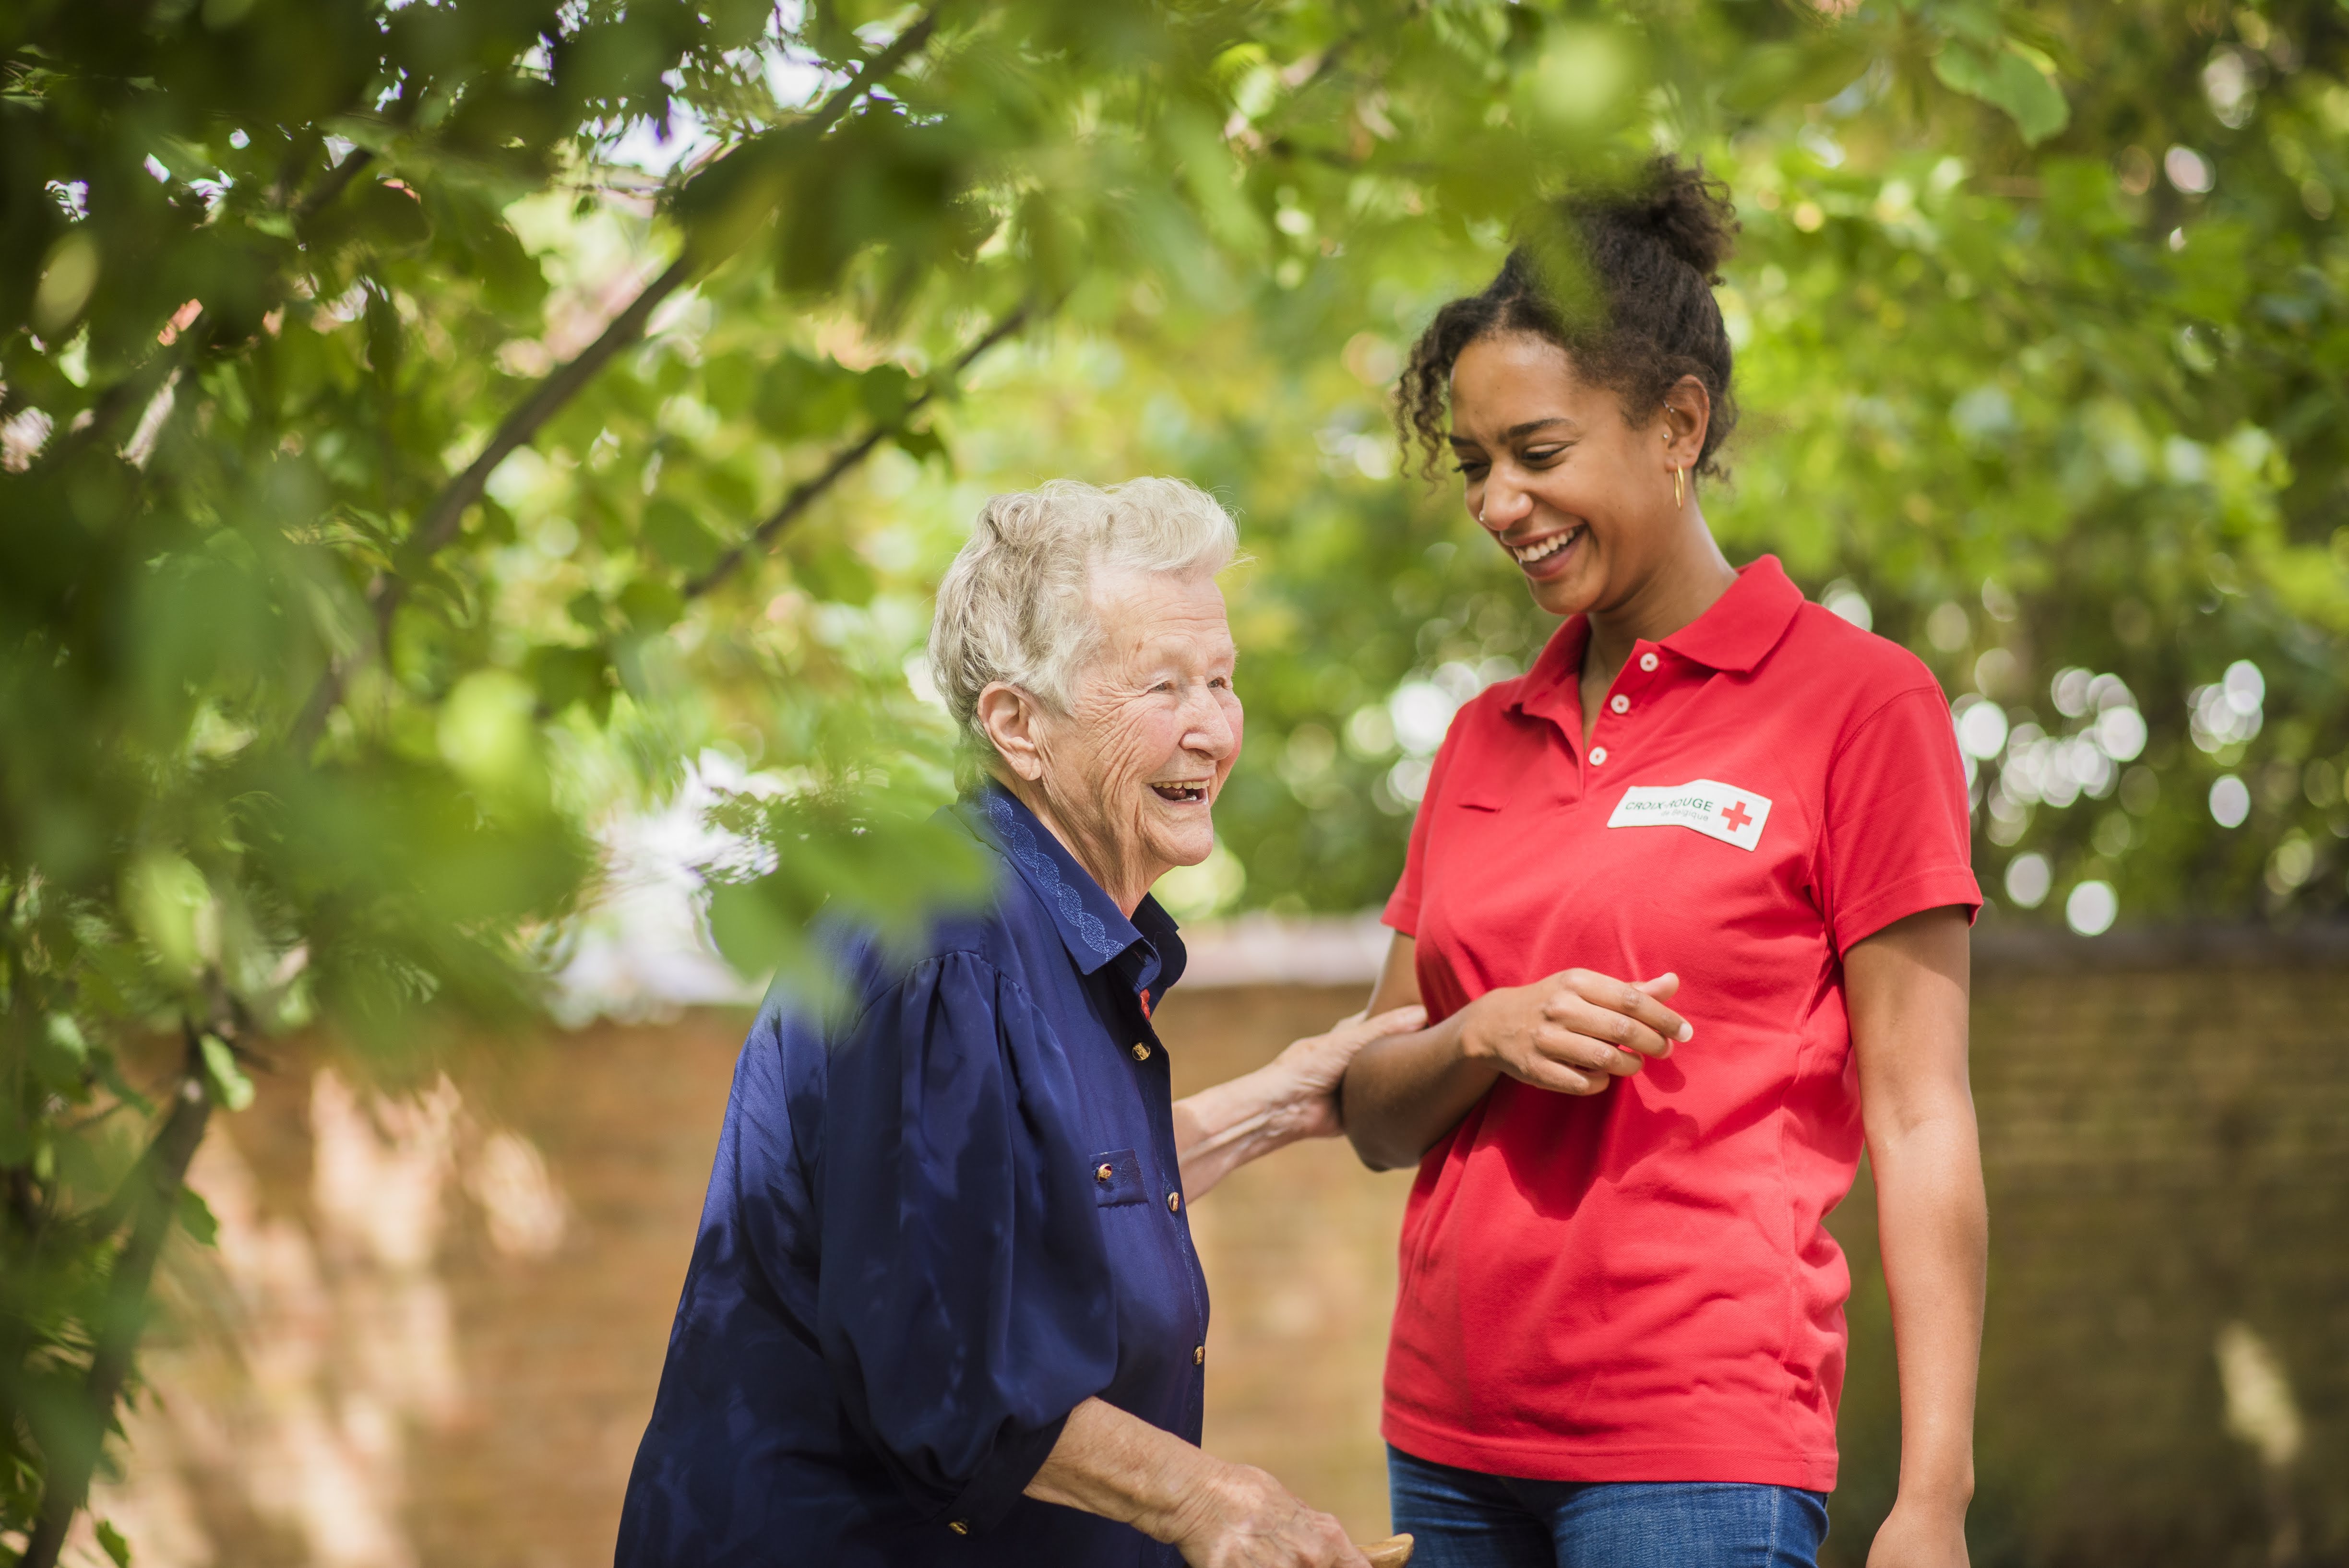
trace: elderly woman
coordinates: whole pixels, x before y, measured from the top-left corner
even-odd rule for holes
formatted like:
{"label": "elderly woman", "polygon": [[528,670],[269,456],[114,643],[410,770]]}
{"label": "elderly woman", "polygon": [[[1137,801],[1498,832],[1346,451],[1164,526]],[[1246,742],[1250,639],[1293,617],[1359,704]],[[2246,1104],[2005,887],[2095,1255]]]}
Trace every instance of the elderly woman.
{"label": "elderly woman", "polygon": [[912,954],[862,943],[848,968],[854,1005],[824,1018],[771,997],[743,1049],[656,1405],[629,1482],[616,1556],[619,1568],[989,1564],[1082,1568],[1185,1563],[1218,1568],[1363,1568],[1334,1520],[1307,1508],[1262,1471],[1214,1460],[1199,1449],[1207,1301],[1185,1208],[1231,1169],[1293,1140],[1337,1133],[1331,1090],[1363,1040],[1423,1020],[1416,1007],[1293,1044],[1269,1067],[1176,1103],[1152,1014],[1185,965],[1174,924],[1147,893],[1161,873],[1210,853],[1212,807],[1242,742],[1232,643],[1215,575],[1236,552],[1231,520],[1190,485],[1142,479],[1106,490],[1068,481],[992,500],[942,586],[930,651],[937,683],[988,775],[955,814],[1001,861],[991,906],[941,921]]}

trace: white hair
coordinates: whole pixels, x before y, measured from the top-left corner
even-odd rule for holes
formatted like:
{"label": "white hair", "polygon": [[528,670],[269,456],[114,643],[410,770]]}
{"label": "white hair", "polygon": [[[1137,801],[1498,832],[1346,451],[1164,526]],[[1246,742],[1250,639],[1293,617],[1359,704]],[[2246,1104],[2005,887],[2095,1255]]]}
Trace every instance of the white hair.
{"label": "white hair", "polygon": [[1192,577],[1215,574],[1232,562],[1237,552],[1237,526],[1223,507],[1195,485],[1172,478],[1139,478],[1104,489],[1068,479],[1051,480],[1034,490],[992,497],[941,583],[927,651],[936,686],[965,735],[985,753],[992,748],[976,717],[979,696],[994,681],[1015,686],[1067,712],[1072,678],[1101,631],[1091,603],[1091,583],[1098,572],[1119,572]]}

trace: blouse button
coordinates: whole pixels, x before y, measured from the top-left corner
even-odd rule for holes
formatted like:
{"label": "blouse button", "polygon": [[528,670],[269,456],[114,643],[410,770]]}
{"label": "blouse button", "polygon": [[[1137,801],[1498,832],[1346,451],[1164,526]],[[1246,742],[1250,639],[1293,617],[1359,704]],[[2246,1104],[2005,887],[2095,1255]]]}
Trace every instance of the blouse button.
{"label": "blouse button", "polygon": [[1111,1181],[1113,1176],[1113,1168],[1112,1164],[1105,1162],[1098,1167],[1095,1172],[1097,1181],[1105,1183]]}
{"label": "blouse button", "polygon": [[1179,1212],[1182,1205],[1181,1194],[1177,1191],[1169,1193],[1166,1201],[1170,1212]]}
{"label": "blouse button", "polygon": [[950,1521],[947,1528],[958,1535],[967,1535],[970,1532],[968,1524],[961,1521]]}
{"label": "blouse button", "polygon": [[1651,652],[1642,655],[1639,662],[1640,669],[1644,672],[1654,672],[1658,667],[1660,662],[1656,654]]}
{"label": "blouse button", "polygon": [[1614,713],[1620,715],[1627,713],[1630,705],[1628,696],[1621,695],[1617,695],[1610,699],[1609,707]]}
{"label": "blouse button", "polygon": [[1195,1347],[1194,1358],[1195,1366],[1204,1366],[1204,1345]]}
{"label": "blouse button", "polygon": [[1151,1054],[1151,1048],[1148,1045],[1137,1042],[1131,1047],[1133,1056],[1137,1062],[1147,1060]]}
{"label": "blouse button", "polygon": [[1588,761],[1594,766],[1604,765],[1609,756],[1607,748],[1602,746],[1593,748],[1588,754]]}

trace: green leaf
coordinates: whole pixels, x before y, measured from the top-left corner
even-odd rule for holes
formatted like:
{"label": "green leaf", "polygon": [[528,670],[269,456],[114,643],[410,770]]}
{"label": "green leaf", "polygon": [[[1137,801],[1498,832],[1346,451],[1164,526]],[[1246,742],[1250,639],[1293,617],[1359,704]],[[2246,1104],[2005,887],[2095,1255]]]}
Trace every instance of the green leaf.
{"label": "green leaf", "polygon": [[231,1048],[216,1037],[207,1034],[201,1037],[201,1047],[212,1092],[216,1101],[231,1112],[243,1111],[252,1104],[255,1092],[254,1085],[239,1066]]}
{"label": "green leaf", "polygon": [[631,627],[639,632],[658,632],[674,624],[683,611],[683,602],[676,588],[666,582],[641,578],[629,582],[618,597],[618,609]]}
{"label": "green leaf", "polygon": [[908,456],[918,461],[935,458],[940,459],[951,469],[952,458],[944,441],[933,427],[924,426],[901,429],[895,438],[895,445]]}
{"label": "green leaf", "polygon": [[606,717],[616,688],[608,655],[602,646],[576,647],[551,644],[533,650],[526,664],[527,677],[535,688],[544,713],[559,717],[575,704],[584,704],[600,723]]}
{"label": "green leaf", "polygon": [[1833,98],[1865,70],[1870,60],[1869,51],[1847,35],[1840,33],[1806,36],[1802,43],[1772,44],[1752,49],[1741,61],[1722,94],[1724,105],[1743,114],[1759,113],[1785,103],[1816,103]]}
{"label": "green leaf", "polygon": [[645,540],[659,558],[688,574],[703,571],[715,560],[724,546],[697,512],[676,500],[662,496],[647,504],[642,524]]}
{"label": "green leaf", "polygon": [[2027,144],[2034,145],[2063,129],[2070,119],[2070,106],[2052,76],[2011,44],[1988,54],[1970,44],[1953,40],[1933,57],[1933,71],[1946,86],[2004,110],[2013,119]]}
{"label": "green leaf", "polygon": [[859,377],[859,395],[867,416],[876,424],[885,424],[895,420],[903,413],[911,394],[912,381],[906,372],[897,366],[884,364],[873,367]]}
{"label": "green leaf", "polygon": [[801,548],[793,552],[794,574],[818,598],[860,606],[870,602],[879,584],[872,568],[856,550],[834,536],[802,542]]}
{"label": "green leaf", "polygon": [[191,1189],[183,1186],[181,1190],[177,1215],[180,1225],[199,1245],[212,1247],[217,1244],[218,1221],[202,1197]]}
{"label": "green leaf", "polygon": [[96,1523],[95,1532],[98,1542],[108,1557],[119,1568],[131,1568],[131,1550],[126,1539],[109,1521],[100,1521]]}
{"label": "green leaf", "polygon": [[761,426],[776,436],[793,438],[834,434],[844,428],[860,404],[860,377],[830,361],[818,361],[792,351],[780,355],[761,378],[753,398],[753,412]]}

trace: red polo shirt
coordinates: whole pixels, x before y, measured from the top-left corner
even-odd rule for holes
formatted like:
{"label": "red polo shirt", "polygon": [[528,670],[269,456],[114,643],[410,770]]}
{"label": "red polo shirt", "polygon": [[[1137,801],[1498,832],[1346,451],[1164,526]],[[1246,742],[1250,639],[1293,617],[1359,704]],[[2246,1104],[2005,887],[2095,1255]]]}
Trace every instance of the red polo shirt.
{"label": "red polo shirt", "polygon": [[1578,966],[1632,980],[1677,971],[1692,1040],[1593,1098],[1562,1097],[1503,1078],[1423,1161],[1402,1229],[1400,1295],[1386,1367],[1384,1436],[1408,1454],[1490,1473],[1573,1481],[1733,1481],[1832,1490],[1849,1272],[1822,1218],[1849,1191],[1863,1143],[1840,957],[1855,943],[1913,912],[1981,903],[1971,870],[1967,791],[1944,695],[1918,658],[1805,601],[1772,557],[1763,557],[1698,620],[1659,644],[1639,643],[1611,689],[1586,750],[1576,685],[1588,624],[1569,620],[1524,677],[1494,686],[1460,710],[1436,761],[1385,923],[1415,938],[1418,980],[1432,1017],[1444,1017],[1485,991]]}

